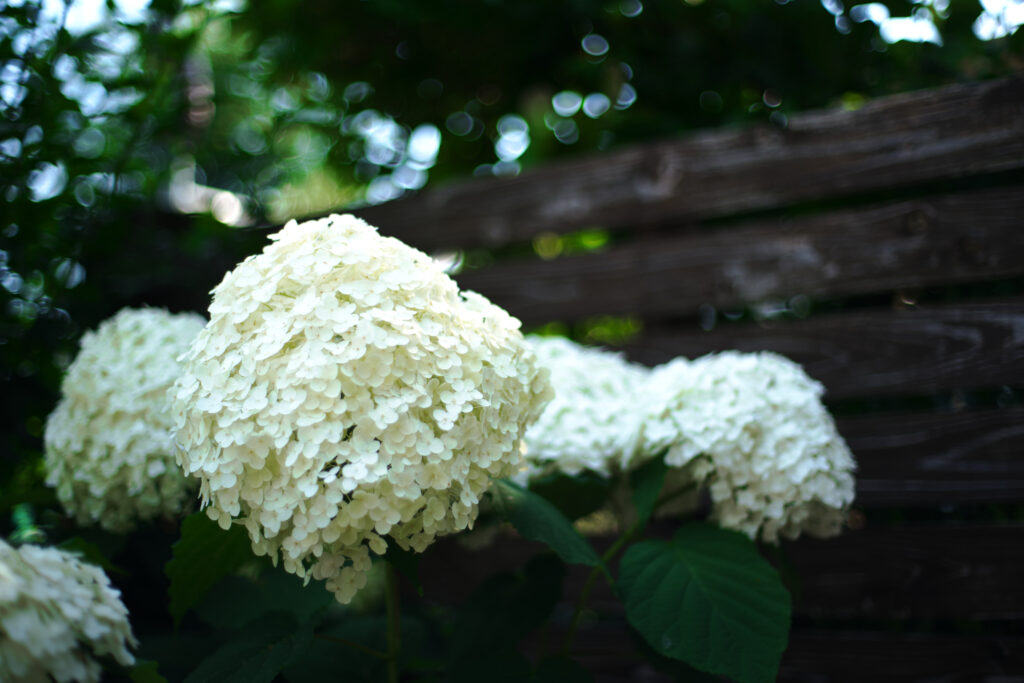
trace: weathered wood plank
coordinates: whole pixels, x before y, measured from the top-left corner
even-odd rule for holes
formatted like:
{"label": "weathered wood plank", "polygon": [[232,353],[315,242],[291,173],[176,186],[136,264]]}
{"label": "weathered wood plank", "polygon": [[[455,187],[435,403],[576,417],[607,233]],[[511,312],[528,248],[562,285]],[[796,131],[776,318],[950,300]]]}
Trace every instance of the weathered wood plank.
{"label": "weathered wood plank", "polygon": [[[1024,680],[1024,637],[1009,635],[983,636],[843,630],[832,631],[795,628],[790,634],[789,645],[782,659],[778,681],[825,683],[845,681],[927,680],[948,683],[987,681],[1006,683],[1010,680]],[[677,679],[653,668],[635,646],[634,637],[624,621],[605,620],[584,624],[576,634],[572,656],[592,673],[598,683],[630,683],[636,681],[651,683],[669,683]],[[553,627],[547,634],[549,642],[560,643],[565,634],[561,630]],[[524,650],[529,654],[542,651],[544,643],[530,641]]]}
{"label": "weathered wood plank", "polygon": [[836,423],[858,461],[856,508],[920,506],[961,503],[983,503],[1024,502],[1024,407],[1002,410],[971,411],[954,413],[889,414],[840,418]]}
{"label": "weathered wood plank", "polygon": [[1017,523],[1002,525],[939,524],[873,528],[870,513],[866,529],[827,540],[802,539],[785,545],[786,553],[800,582],[794,613],[802,616],[827,618],[944,619],[1019,619],[1024,617],[1024,584],[1021,580],[1024,542],[1024,524]]}
{"label": "weathered wood plank", "polygon": [[914,634],[855,631],[829,631],[807,632],[796,631],[791,634],[790,645],[783,657],[778,680],[811,683],[828,683],[833,681],[926,680],[947,683],[986,681],[1003,683],[1024,680],[1024,638],[1017,636],[958,636],[922,633]]}
{"label": "weathered wood plank", "polygon": [[510,179],[468,182],[435,189],[412,198],[362,209],[357,212],[385,232],[424,249],[498,245],[527,240],[544,231],[562,233],[595,226],[629,230],[648,225],[677,224],[818,200],[1024,167],[1024,76],[894,96],[873,100],[857,111],[831,110],[793,116],[785,129],[764,125],[742,130],[710,131],[679,140],[636,146],[606,154],[550,165]]}
{"label": "weathered wood plank", "polygon": [[[896,619],[979,620],[1024,618],[1024,583],[1021,578],[1024,537],[1024,524],[910,524],[893,527],[876,526],[869,511],[866,528],[826,540],[802,539],[782,545],[799,584],[793,611],[797,617],[820,619]],[[529,555],[545,550],[540,544],[502,536],[483,551],[468,550],[449,539],[440,542],[422,557],[420,568],[426,594],[442,602],[459,602],[492,573],[521,566]],[[590,603],[599,614],[622,616],[622,606],[604,582],[595,582]],[[566,600],[572,605],[580,591],[589,568],[572,566],[565,582]],[[675,526],[665,520],[658,525],[657,535],[669,536]],[[594,538],[596,548],[607,548],[612,539]]]}
{"label": "weathered wood plank", "polygon": [[571,320],[598,315],[674,316],[692,314],[705,304],[725,308],[800,295],[816,299],[873,293],[902,288],[987,280],[1024,274],[1024,230],[1020,230],[1024,206],[1024,187],[1010,187],[888,203],[795,219],[752,222],[700,233],[637,241],[603,251],[551,260],[516,260],[460,274],[460,285],[480,292],[525,321]]}
{"label": "weathered wood plank", "polygon": [[953,390],[1024,384],[1024,298],[995,301],[970,301],[900,310],[861,310],[821,316],[798,321],[767,321],[760,324],[721,325],[710,331],[650,328],[625,348],[629,358],[648,364],[656,364],[678,356],[696,357],[716,350],[735,349],[746,351],[768,350],[778,352],[803,365],[808,374],[825,384],[827,400],[867,397],[922,395]]}

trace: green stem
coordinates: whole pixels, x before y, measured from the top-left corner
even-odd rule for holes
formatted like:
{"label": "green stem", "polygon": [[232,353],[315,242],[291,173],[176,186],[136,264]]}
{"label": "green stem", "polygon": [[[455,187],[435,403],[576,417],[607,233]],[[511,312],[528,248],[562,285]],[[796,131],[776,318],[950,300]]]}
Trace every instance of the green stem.
{"label": "green stem", "polygon": [[563,655],[568,656],[583,612],[587,605],[592,588],[599,575],[604,574],[610,586],[612,586],[612,578],[607,571],[606,566],[640,529],[640,524],[635,524],[624,532],[603,555],[599,564],[593,568],[587,578],[574,610],[562,649]]}
{"label": "green stem", "polygon": [[387,637],[388,683],[398,683],[399,679],[400,625],[398,575],[396,568],[388,561],[386,567],[387,586],[385,595],[387,616]]}

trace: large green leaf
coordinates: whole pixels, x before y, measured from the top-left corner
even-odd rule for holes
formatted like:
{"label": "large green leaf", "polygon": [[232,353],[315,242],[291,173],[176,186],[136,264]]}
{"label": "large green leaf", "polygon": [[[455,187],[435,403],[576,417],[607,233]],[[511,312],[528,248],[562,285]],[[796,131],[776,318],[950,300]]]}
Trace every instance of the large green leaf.
{"label": "large green leaf", "polygon": [[232,526],[227,532],[200,512],[187,517],[181,525],[181,539],[172,546],[172,558],[165,567],[165,572],[170,580],[169,593],[170,600],[169,611],[178,625],[185,613],[197,604],[216,583],[253,557],[247,533],[242,527]]}
{"label": "large green leaf", "polygon": [[595,566],[600,564],[601,560],[591,546],[576,530],[568,519],[555,507],[542,497],[523,488],[507,480],[498,480],[491,489],[498,506],[513,525],[525,538],[542,542],[550,547],[567,563]]}
{"label": "large green leaf", "polygon": [[684,661],[701,670],[728,676],[742,683],[756,683],[775,680],[781,656],[787,644],[790,615],[790,599],[775,570],[759,555],[753,542],[741,534],[705,524],[694,523],[682,527],[672,540],[645,541],[630,547],[620,563],[619,587],[624,600],[627,618],[654,649],[664,655]]}

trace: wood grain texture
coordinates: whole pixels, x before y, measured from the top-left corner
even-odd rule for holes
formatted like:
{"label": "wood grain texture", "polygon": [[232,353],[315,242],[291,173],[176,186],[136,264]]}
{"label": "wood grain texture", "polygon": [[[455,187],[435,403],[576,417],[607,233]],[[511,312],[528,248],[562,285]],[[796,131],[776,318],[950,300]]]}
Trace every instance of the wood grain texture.
{"label": "wood grain texture", "polygon": [[885,292],[896,289],[988,280],[1024,274],[1024,230],[1020,230],[1024,206],[1024,187],[1017,186],[895,202],[799,218],[742,223],[705,232],[631,242],[602,252],[575,255],[548,261],[526,259],[499,263],[484,269],[467,271],[458,276],[459,285],[484,294],[524,321],[576,320],[600,314],[660,317],[692,315],[703,306],[729,308],[800,295],[820,299]]}
{"label": "wood grain texture", "polygon": [[1024,503],[1024,408],[947,413],[889,414],[839,418],[836,423],[858,461],[856,508],[927,506],[950,504]]}
{"label": "wood grain texture", "polygon": [[738,130],[711,131],[676,140],[636,146],[605,154],[549,165],[510,179],[466,182],[432,190],[411,198],[356,211],[385,233],[424,249],[499,245],[527,241],[540,232],[562,233],[597,226],[614,230],[683,223],[818,200],[1024,167],[1024,76],[1007,79],[880,98],[855,111],[829,110],[793,116],[785,129],[764,125]]}
{"label": "wood grain texture", "polygon": [[883,309],[864,309],[795,321],[768,321],[758,324],[727,324],[708,331],[668,327],[650,328],[623,348],[631,359],[653,365],[678,356],[695,357],[719,350],[736,349],[747,352],[763,350],[778,352],[803,365],[807,373],[826,386],[826,400],[891,396],[924,395],[959,389],[971,389],[1024,384],[1024,297],[994,301],[978,300],[901,310]]}
{"label": "wood grain texture", "polygon": [[795,614],[815,618],[954,619],[1024,619],[1024,584],[1021,580],[1024,555],[1024,524],[921,524],[874,528],[871,513],[867,514],[867,528],[827,540],[803,539],[783,546],[800,582],[795,603]]}
{"label": "wood grain texture", "polygon": [[[797,628],[791,632],[788,648],[783,656],[777,680],[798,683],[835,683],[851,681],[930,681],[934,683],[974,683],[980,681],[1003,683],[1024,681],[1024,636],[981,636],[846,630],[832,631]],[[573,657],[594,674],[595,683],[669,683],[679,679],[652,666],[638,650],[635,637],[624,622],[618,619],[585,623],[576,634]],[[547,632],[549,642],[560,643],[564,632],[556,627]],[[524,649],[530,655],[543,650],[538,639],[529,641]]]}
{"label": "wood grain texture", "polygon": [[826,683],[842,681],[918,681],[925,680],[937,683],[964,683],[982,681],[1004,683],[1024,681],[1024,638],[1017,636],[957,636],[928,633],[909,634],[862,631],[796,631],[791,634],[789,647],[784,655],[778,680],[807,683]]}
{"label": "wood grain texture", "polygon": [[[802,539],[782,546],[798,582],[793,614],[801,619],[996,620],[1024,618],[1024,583],[1020,580],[1024,555],[1024,523],[933,524],[877,525],[872,512],[866,513],[866,527],[828,540]],[[545,549],[542,545],[502,535],[489,547],[474,552],[449,539],[440,541],[422,557],[420,570],[426,594],[441,602],[457,603],[465,599],[487,577],[497,571],[509,571],[522,566],[528,557]],[[597,613],[617,618],[623,614],[623,607],[604,581],[595,582],[590,603]],[[590,568],[570,566],[565,585],[565,602],[573,605]],[[669,537],[677,526],[671,521],[660,521],[651,533],[660,537]],[[593,543],[599,551],[610,546],[611,538],[594,538]]]}

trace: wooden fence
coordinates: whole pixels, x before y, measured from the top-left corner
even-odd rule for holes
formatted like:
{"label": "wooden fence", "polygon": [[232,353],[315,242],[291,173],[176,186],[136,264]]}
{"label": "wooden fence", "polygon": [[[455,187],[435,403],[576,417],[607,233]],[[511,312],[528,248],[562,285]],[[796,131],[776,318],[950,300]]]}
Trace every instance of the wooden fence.
{"label": "wooden fence", "polygon": [[[795,359],[825,385],[841,431],[859,460],[858,495],[849,531],[837,539],[783,544],[786,559],[799,577],[790,647],[783,662],[780,680],[1024,680],[1024,251],[1024,77],[878,99],[855,111],[833,110],[793,116],[786,125],[709,132],[547,166],[509,179],[467,182],[358,212],[375,226],[425,250],[486,249],[497,255],[487,267],[467,269],[458,277],[462,285],[482,292],[530,325],[559,321],[582,325],[593,316],[628,316],[638,334],[622,344],[631,357],[649,364],[728,348],[775,350]],[[634,657],[623,623],[598,620],[582,631],[581,652],[602,681],[662,680]],[[603,247],[547,260],[529,256],[531,240],[595,229],[608,238]],[[472,572],[473,562],[465,557],[459,571]]]}

